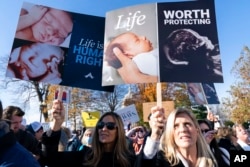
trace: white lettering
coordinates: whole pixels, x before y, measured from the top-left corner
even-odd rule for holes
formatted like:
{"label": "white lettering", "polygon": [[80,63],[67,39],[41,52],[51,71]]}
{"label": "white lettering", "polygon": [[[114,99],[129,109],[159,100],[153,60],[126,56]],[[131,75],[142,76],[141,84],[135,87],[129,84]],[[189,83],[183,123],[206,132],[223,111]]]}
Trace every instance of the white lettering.
{"label": "white lettering", "polygon": [[125,15],[120,15],[118,16],[118,20],[117,24],[115,28],[116,29],[126,28],[127,31],[131,30],[134,26],[135,25],[143,25],[145,23],[146,15],[138,15],[142,12],[141,11],[137,11],[134,13],[129,13],[127,18],[123,18],[124,16]]}

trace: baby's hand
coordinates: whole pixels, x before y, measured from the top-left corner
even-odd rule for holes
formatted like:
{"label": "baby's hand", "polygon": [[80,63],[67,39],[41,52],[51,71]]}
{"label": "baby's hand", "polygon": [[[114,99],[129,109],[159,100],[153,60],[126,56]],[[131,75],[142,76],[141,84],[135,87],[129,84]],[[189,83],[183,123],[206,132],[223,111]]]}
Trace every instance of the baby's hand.
{"label": "baby's hand", "polygon": [[40,5],[34,5],[34,7],[33,5],[29,11],[29,14],[31,18],[32,19],[36,22],[40,20],[48,10],[48,8]]}
{"label": "baby's hand", "polygon": [[58,65],[60,62],[60,60],[54,57],[51,62],[47,63],[48,68],[51,74],[55,76],[56,78],[56,76],[59,77],[61,76],[59,72]]}
{"label": "baby's hand", "polygon": [[48,71],[46,75],[47,76],[45,76],[39,81],[42,82],[47,82],[53,84],[58,84],[62,81],[61,76],[61,75],[58,68],[58,63],[61,61],[56,58],[53,58],[52,61],[47,63],[46,66],[47,64],[47,69]]}

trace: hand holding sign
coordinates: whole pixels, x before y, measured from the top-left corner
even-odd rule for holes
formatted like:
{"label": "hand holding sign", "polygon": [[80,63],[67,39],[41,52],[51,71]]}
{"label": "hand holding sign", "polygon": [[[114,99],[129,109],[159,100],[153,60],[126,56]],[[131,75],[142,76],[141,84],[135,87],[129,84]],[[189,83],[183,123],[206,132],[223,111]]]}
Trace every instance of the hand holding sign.
{"label": "hand holding sign", "polygon": [[150,126],[152,131],[151,136],[152,139],[155,140],[159,140],[160,138],[165,125],[166,120],[164,112],[165,112],[163,107],[157,106],[155,106],[151,108],[151,114],[150,118],[149,123]]}
{"label": "hand holding sign", "polygon": [[151,114],[149,122],[150,126],[152,130],[151,137],[154,140],[159,140],[160,137],[163,131],[165,124],[166,120],[164,107],[163,109],[162,104],[162,98],[161,87],[161,83],[157,83],[156,93],[157,95],[157,106],[152,107],[150,115]]}
{"label": "hand holding sign", "polygon": [[56,99],[56,100],[53,101],[52,108],[52,115],[53,119],[51,128],[53,131],[57,131],[60,130],[62,124],[63,124],[65,117],[65,110],[63,104],[61,100]]}

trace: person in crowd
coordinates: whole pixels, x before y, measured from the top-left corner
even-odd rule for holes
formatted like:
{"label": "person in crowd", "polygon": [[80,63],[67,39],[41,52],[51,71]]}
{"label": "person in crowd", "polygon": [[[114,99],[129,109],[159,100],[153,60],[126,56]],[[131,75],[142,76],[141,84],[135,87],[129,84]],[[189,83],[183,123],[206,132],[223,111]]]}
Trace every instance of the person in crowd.
{"label": "person in crowd", "polygon": [[10,121],[10,129],[13,130],[13,131],[18,142],[33,154],[33,155],[37,160],[40,158],[40,154],[41,152],[39,148],[39,144],[38,142],[33,135],[25,130],[23,130],[20,128],[23,117],[25,113],[22,109],[16,106],[7,106],[3,111],[3,119],[5,119]]}
{"label": "person in crowd", "polygon": [[80,148],[82,144],[81,143],[81,142],[78,137],[76,133],[72,133],[70,129],[71,128],[67,128],[69,129],[69,134],[68,138],[69,137],[66,147],[66,151],[78,151]]}
{"label": "person in crowd", "polygon": [[78,130],[74,129],[72,132],[73,135],[77,135],[75,136],[78,137],[79,140],[81,136],[81,129],[76,129]]}
{"label": "person in crowd", "polygon": [[58,147],[58,151],[63,152],[63,151],[67,151],[68,144],[71,137],[71,132],[70,128],[66,127],[67,126],[62,126],[61,129],[61,133]]}
{"label": "person in crowd", "polygon": [[102,166],[129,167],[133,167],[136,162],[136,155],[129,150],[129,146],[126,139],[123,122],[120,116],[114,112],[108,112],[104,113],[98,121],[94,131],[92,145],[92,149],[86,146],[82,151],[58,152],[58,143],[60,138],[61,130],[61,126],[64,121],[65,111],[62,102],[59,100],[55,100],[52,109],[53,122],[52,123],[51,129],[44,133],[42,141],[47,164],[49,166],[75,166],[73,167],[82,166],[96,166],[100,167]]}
{"label": "person in crowd", "polygon": [[136,126],[126,133],[126,136],[130,138],[128,139],[131,139],[133,143],[133,147],[135,151],[136,154],[138,155],[141,151],[144,145],[144,139],[147,134],[146,128],[142,126]]}
{"label": "person in crowd", "polygon": [[[105,50],[105,56],[104,60],[107,61],[108,65],[111,66],[116,69],[120,68],[122,65],[121,63],[114,53],[113,50],[114,47],[118,47],[123,53],[123,54],[134,61],[141,72],[145,74],[156,76],[158,76],[158,51],[157,49],[153,49],[152,43],[144,36],[140,36],[134,33],[130,32],[127,32],[120,34],[112,39],[108,44],[108,45]],[[150,66],[152,68],[147,68]]]}
{"label": "person in crowd", "polygon": [[38,156],[40,157],[37,157],[38,161],[42,167],[43,165],[41,159],[43,159],[39,156],[42,156],[42,150],[41,139],[44,132],[43,127],[41,123],[37,121],[35,121],[33,122],[28,125],[27,125],[25,130],[32,134],[35,138],[38,144],[39,151],[39,155]]}
{"label": "person in crowd", "polygon": [[237,139],[237,142],[235,146],[236,148],[236,150],[241,151],[250,151],[250,147],[249,142],[250,144],[249,138],[249,134],[247,130],[242,124],[236,124],[238,125],[234,125],[233,130],[234,137],[235,135]]}
{"label": "person in crowd", "polygon": [[82,145],[80,146],[79,150],[81,150],[85,147],[84,146],[92,147],[92,143],[94,130],[93,128],[87,128],[84,133],[81,140]]}
{"label": "person in crowd", "polygon": [[73,23],[72,17],[69,13],[62,10],[58,10],[53,8],[46,7],[41,5],[33,5],[29,10],[22,8],[21,11],[19,19],[16,33],[15,37],[18,38],[31,41],[38,42],[46,43],[55,45],[59,45],[62,44],[72,31]]}
{"label": "person in crowd", "polygon": [[219,129],[217,128],[223,127],[223,124],[220,118],[219,119],[219,115],[214,115],[214,129],[217,130]]}
{"label": "person in crowd", "polygon": [[10,127],[11,122],[8,120],[2,119],[2,115],[3,111],[2,103],[0,100],[0,166],[3,167],[10,167],[14,166],[27,167],[40,167],[39,163],[37,161],[28,150],[18,143],[14,134]]}
{"label": "person in crowd", "polygon": [[38,142],[39,141],[40,141],[44,132],[43,127],[41,123],[37,121],[35,121],[26,126],[26,130],[30,132],[30,133],[34,135]]}
{"label": "person in crowd", "polygon": [[29,80],[54,84],[59,84],[62,82],[61,73],[62,73],[61,69],[63,65],[64,56],[65,52],[61,47],[40,43],[30,43],[32,44],[27,44],[13,49],[11,53],[7,70],[6,76],[10,77],[17,78],[24,80]]}
{"label": "person in crowd", "polygon": [[219,146],[216,139],[217,130],[211,129],[208,122],[205,120],[198,120],[198,121],[200,128],[201,131],[207,143],[210,147],[211,151],[213,152],[219,166],[228,167],[230,166],[230,155],[228,151],[224,148]]}
{"label": "person in crowd", "polygon": [[[207,144],[201,132],[197,121],[195,117],[192,112],[187,109],[183,108],[178,108],[170,113],[167,119],[167,122],[163,131],[163,134],[158,132],[162,132],[162,127],[163,119],[159,119],[158,117],[154,118],[154,113],[151,117],[153,128],[151,136],[155,134],[156,140],[151,140],[147,141],[143,151],[144,155],[142,166],[147,167],[147,166],[154,167],[177,166],[175,167],[185,166],[214,167],[218,166],[213,154],[207,146]],[[153,107],[150,112],[159,112],[165,109],[158,107]],[[150,153],[155,152],[154,148],[157,143],[158,142],[159,147],[154,154]],[[150,145],[153,147],[148,147],[150,141],[156,143]]]}
{"label": "person in crowd", "polygon": [[219,147],[225,148],[229,153],[230,151],[231,150],[236,150],[236,147],[235,146],[237,142],[237,139],[234,135],[233,137],[233,132],[231,127],[224,127],[226,126],[218,128],[217,133],[217,139]]}
{"label": "person in crowd", "polygon": [[166,121],[164,108],[156,106],[154,107],[152,107],[151,110],[150,114],[148,115],[148,119],[150,127],[151,128],[149,133],[145,140],[144,144],[143,153],[144,154],[143,157],[147,158],[145,159],[150,159],[154,157],[159,149],[160,139],[165,127]]}
{"label": "person in crowd", "polygon": [[212,129],[216,129],[216,131],[219,127],[223,127],[224,126],[222,122],[219,118],[219,115],[215,115],[213,111],[211,110],[209,106],[207,106],[207,115],[206,120],[209,124],[211,128]]}

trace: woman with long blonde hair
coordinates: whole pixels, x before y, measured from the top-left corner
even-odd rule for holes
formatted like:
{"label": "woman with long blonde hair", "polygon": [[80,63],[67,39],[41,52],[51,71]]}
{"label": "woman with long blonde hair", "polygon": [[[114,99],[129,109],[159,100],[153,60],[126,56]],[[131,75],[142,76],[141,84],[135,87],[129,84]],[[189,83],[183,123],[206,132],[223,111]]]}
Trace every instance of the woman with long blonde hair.
{"label": "woman with long blonde hair", "polygon": [[[168,117],[166,125],[165,125],[163,133],[159,141],[155,141],[151,140],[151,142],[159,142],[158,152],[152,157],[150,158],[144,155],[143,166],[146,167],[148,166],[153,167],[166,167],[170,166],[175,167],[218,167],[217,163],[204,138],[201,132],[197,121],[192,112],[187,109],[180,108],[171,112]],[[154,125],[159,124],[158,119],[150,119],[156,121],[150,123]],[[150,148],[147,146],[147,141],[144,150],[144,154],[148,152],[147,148]],[[159,110],[159,107],[154,109]],[[156,132],[156,129],[151,131]],[[155,133],[150,135],[156,135]],[[157,112],[152,110],[150,111]],[[155,126],[152,127],[155,128]]]}

